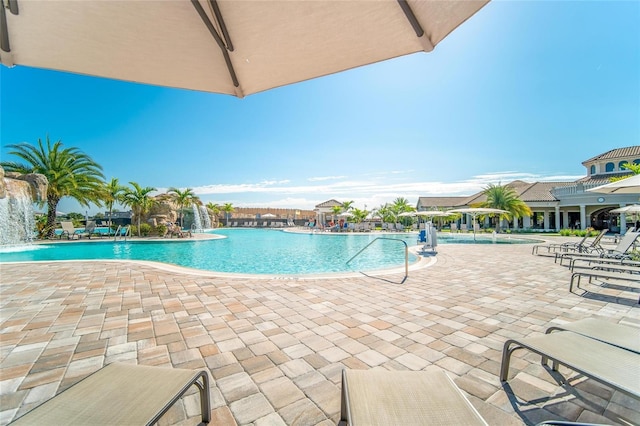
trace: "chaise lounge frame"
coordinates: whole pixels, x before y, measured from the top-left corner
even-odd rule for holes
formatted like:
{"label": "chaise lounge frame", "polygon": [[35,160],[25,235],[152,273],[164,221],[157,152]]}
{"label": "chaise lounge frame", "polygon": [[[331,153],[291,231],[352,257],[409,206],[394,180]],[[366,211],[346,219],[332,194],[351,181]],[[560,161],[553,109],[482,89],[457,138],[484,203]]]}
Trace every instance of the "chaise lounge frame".
{"label": "chaise lounge frame", "polygon": [[194,385],[199,389],[201,406],[202,423],[207,425],[211,421],[210,404],[209,378],[207,370],[196,371],[184,369],[157,367],[120,363],[112,363],[92,374],[15,420],[11,425],[87,425],[91,424],[136,425],[153,425]]}
{"label": "chaise lounge frame", "polygon": [[552,333],[518,339],[509,339],[504,343],[500,372],[500,380],[504,382],[508,380],[510,361],[513,352],[519,349],[526,349],[541,356],[543,365],[549,359],[553,361],[552,370],[557,371],[559,363],[581,374],[630,396],[640,399],[640,354],[587,336],[569,331],[557,331]]}

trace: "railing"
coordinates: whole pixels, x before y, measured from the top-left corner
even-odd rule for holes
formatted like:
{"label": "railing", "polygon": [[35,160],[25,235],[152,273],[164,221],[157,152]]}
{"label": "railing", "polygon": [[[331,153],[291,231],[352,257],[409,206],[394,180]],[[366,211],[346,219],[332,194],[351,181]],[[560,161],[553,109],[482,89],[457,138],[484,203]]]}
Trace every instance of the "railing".
{"label": "railing", "polygon": [[553,195],[560,198],[564,196],[569,196],[573,195],[584,194],[586,190],[602,185],[594,183],[587,184],[579,183],[574,185],[559,187],[554,187],[551,191]]}
{"label": "railing", "polygon": [[[130,226],[126,226],[124,227],[121,225],[119,225],[116,230],[114,236],[114,242],[117,241],[118,236],[120,236],[122,241],[126,241],[126,237],[131,235],[130,234],[130,230],[131,230]],[[124,235],[122,235],[122,230],[125,229]]]}
{"label": "railing", "polygon": [[399,242],[403,244],[405,248],[405,276],[403,282],[408,276],[408,246],[406,242],[395,238],[383,237],[377,237],[359,251],[345,263],[348,264],[374,243],[379,240],[388,240],[395,241]]}

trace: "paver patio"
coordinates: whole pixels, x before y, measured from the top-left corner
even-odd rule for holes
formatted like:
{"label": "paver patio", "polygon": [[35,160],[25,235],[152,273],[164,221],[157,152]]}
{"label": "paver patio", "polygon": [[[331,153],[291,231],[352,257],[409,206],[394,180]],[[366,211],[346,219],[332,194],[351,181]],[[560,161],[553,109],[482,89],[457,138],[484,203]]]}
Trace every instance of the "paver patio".
{"label": "paver patio", "polygon": [[[343,278],[313,278],[248,279],[184,273],[131,262],[56,262],[0,265],[0,424],[5,424],[110,362],[119,361],[151,365],[209,369],[212,379],[212,425],[336,425],[340,415],[340,373],[343,368],[410,370],[445,369],[490,425],[522,425],[552,419],[613,424],[640,424],[640,402],[561,367],[560,371],[571,385],[557,383],[559,376],[542,367],[538,356],[522,351],[514,353],[509,383],[503,386],[497,378],[504,340],[543,332],[550,324],[595,317],[639,327],[638,291],[624,286],[585,286],[591,293],[569,292],[570,270],[544,257],[531,255],[531,245],[439,245],[436,264],[411,273],[402,285],[402,274]],[[198,423],[199,401],[194,390],[161,419],[161,425]]]}

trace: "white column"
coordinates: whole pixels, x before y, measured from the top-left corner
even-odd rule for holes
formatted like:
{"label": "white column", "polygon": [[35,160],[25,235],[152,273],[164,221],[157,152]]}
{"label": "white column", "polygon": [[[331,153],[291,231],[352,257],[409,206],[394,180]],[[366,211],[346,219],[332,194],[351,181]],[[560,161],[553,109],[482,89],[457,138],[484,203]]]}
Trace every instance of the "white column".
{"label": "white column", "polygon": [[560,229],[560,208],[561,207],[557,206],[555,208],[555,227],[556,231],[559,231]]}
{"label": "white column", "polygon": [[544,230],[548,230],[549,228],[549,212],[545,210],[543,213],[543,216]]}
{"label": "white column", "polygon": [[626,226],[626,215],[623,213],[621,213],[620,216],[619,220],[620,220],[619,226],[620,228],[620,235],[624,235],[625,234],[627,229]]}
{"label": "white column", "polygon": [[528,229],[531,228],[531,217],[529,216],[524,216],[523,219],[523,227],[524,229]]}
{"label": "white column", "polygon": [[587,225],[586,210],[586,208],[584,204],[582,204],[578,207],[580,207],[580,229],[586,229]]}
{"label": "white column", "polygon": [[569,228],[570,223],[569,222],[569,216],[568,211],[564,211],[566,212],[563,212],[563,220],[564,226],[565,228]]}

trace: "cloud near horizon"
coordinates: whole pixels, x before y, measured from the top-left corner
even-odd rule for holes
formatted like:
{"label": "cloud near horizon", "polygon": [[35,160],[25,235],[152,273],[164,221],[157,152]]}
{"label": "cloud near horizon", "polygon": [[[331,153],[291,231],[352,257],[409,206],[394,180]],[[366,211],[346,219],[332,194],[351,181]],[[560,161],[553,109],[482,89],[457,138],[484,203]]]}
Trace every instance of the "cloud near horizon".
{"label": "cloud near horizon", "polygon": [[406,174],[406,172],[395,171],[378,174],[368,174],[365,179],[350,179],[346,176],[309,177],[306,182],[323,182],[315,184],[311,183],[294,184],[289,179],[277,180],[265,180],[257,183],[208,185],[192,188],[194,192],[205,202],[212,201],[220,203],[230,202],[239,207],[249,207],[268,206],[274,207],[312,209],[318,204],[334,198],[340,201],[353,200],[356,207],[361,208],[365,205],[370,209],[392,201],[399,197],[407,198],[411,203],[417,203],[418,197],[439,196],[468,196],[480,191],[489,184],[505,184],[517,179],[530,182],[541,181],[565,181],[578,179],[583,176],[542,176],[514,171],[494,172],[474,176],[466,180],[454,182],[426,181],[412,181],[405,178],[389,179],[390,174]]}

